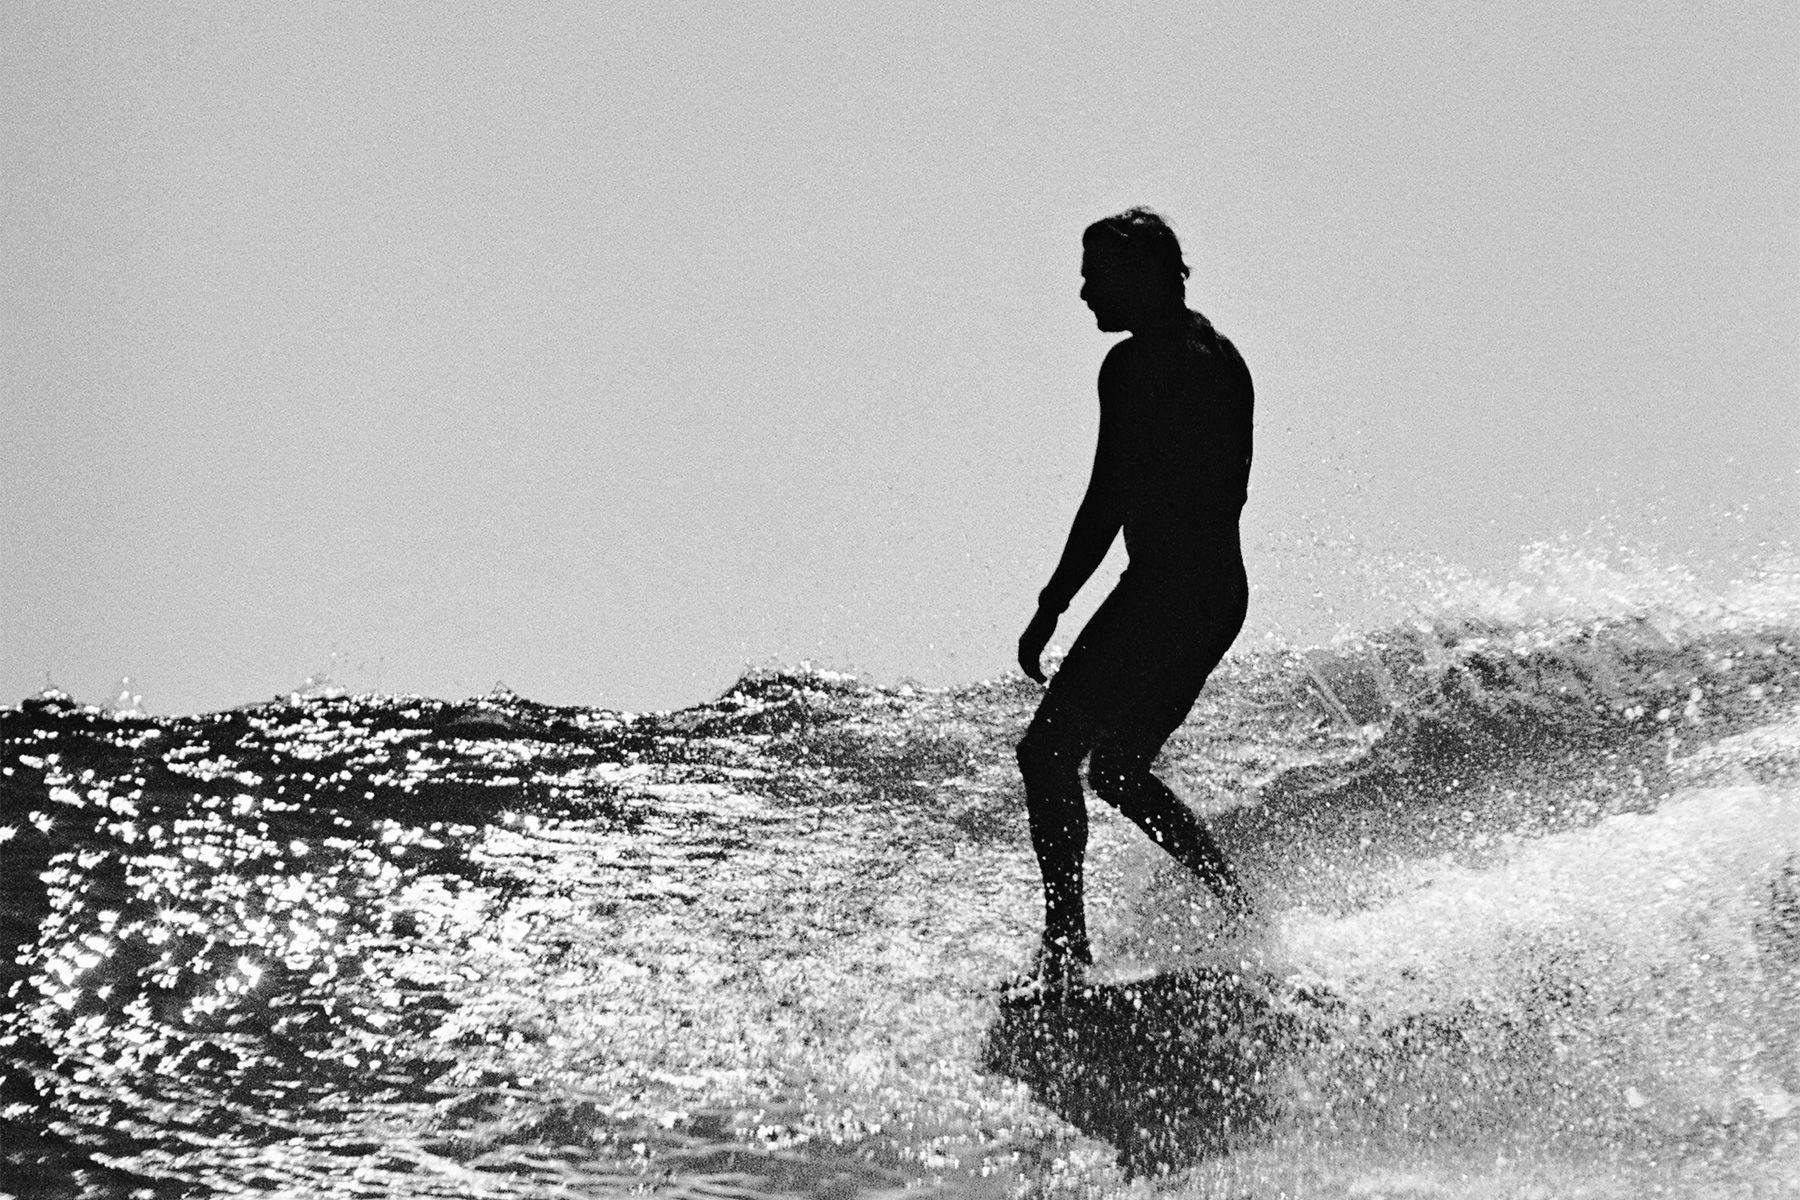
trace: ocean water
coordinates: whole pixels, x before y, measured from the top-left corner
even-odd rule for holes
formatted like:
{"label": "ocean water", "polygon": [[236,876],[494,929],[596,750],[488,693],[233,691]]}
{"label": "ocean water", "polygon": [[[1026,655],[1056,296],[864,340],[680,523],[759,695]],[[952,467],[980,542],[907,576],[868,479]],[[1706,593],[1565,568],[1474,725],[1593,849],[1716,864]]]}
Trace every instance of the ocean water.
{"label": "ocean water", "polygon": [[1269,914],[1263,928],[1227,939],[1208,896],[1097,802],[1089,856],[1095,985],[1062,1005],[1000,1007],[996,988],[1035,944],[1040,900],[1012,751],[1039,691],[1017,677],[928,690],[814,671],[756,672],[713,702],[666,714],[549,707],[506,692],[461,702],[315,691],[225,713],[157,718],[45,694],[0,712],[0,916],[9,945],[0,1033],[0,1190],[16,1196],[857,1196],[916,1191],[962,1196],[1479,1197],[1800,1196],[1800,569],[1774,562],[1729,588],[1543,548],[1501,582],[1457,580],[1329,648],[1243,647],[1224,663],[1158,768],[1216,827]]}

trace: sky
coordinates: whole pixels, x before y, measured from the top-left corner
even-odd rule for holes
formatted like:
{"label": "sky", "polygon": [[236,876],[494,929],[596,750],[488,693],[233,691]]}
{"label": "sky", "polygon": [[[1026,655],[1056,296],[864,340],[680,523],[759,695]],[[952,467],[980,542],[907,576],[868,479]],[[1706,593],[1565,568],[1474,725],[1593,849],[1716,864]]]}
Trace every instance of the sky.
{"label": "sky", "polygon": [[[715,696],[747,668],[810,662],[887,682],[952,683],[1000,675],[1059,552],[1092,460],[1096,368],[1110,344],[1078,300],[1081,228],[1100,215],[1147,203],[1170,218],[1193,269],[1188,298],[1240,347],[1257,382],[1257,456],[1244,523],[1253,608],[1244,638],[1308,642],[1373,619],[1370,597],[1426,562],[1504,574],[1533,541],[1635,544],[1715,573],[1752,567],[1800,525],[1800,10],[1790,3],[958,5],[598,4],[41,4],[0,8],[0,701],[55,687],[101,702],[127,677],[152,712],[189,712],[263,699],[325,674],[350,687],[461,698],[504,684],[543,702],[668,709]],[[1058,631],[1066,644],[1124,561],[1118,548]]]}

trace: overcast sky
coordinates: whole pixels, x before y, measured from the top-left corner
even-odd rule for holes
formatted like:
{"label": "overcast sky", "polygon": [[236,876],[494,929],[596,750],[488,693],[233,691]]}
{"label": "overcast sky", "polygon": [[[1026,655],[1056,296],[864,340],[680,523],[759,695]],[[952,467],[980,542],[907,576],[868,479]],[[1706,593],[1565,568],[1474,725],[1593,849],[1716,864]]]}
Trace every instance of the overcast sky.
{"label": "overcast sky", "polygon": [[[128,673],[154,711],[195,711],[269,696],[323,670],[354,686],[462,697],[502,682],[543,701],[668,708],[717,694],[748,664],[812,660],[890,681],[954,682],[999,674],[1059,551],[1092,455],[1095,371],[1108,345],[1077,298],[1080,230],[1091,219],[1142,202],[1171,218],[1194,269],[1189,299],[1239,344],[1258,383],[1257,459],[1246,518],[1255,637],[1317,638],[1368,616],[1369,564],[1389,552],[1505,573],[1524,542],[1654,540],[1678,561],[1751,563],[1800,519],[1800,11],[1792,3],[959,5],[575,4],[31,4],[0,5],[0,504],[0,700],[54,684],[99,701]],[[1100,578],[1069,615],[1064,641],[1105,590]]]}

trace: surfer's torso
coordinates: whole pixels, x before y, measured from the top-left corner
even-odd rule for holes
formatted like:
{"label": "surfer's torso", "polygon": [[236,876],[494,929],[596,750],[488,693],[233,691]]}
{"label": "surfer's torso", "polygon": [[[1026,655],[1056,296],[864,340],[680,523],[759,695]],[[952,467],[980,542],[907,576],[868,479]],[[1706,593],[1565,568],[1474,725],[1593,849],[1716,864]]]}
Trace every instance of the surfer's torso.
{"label": "surfer's torso", "polygon": [[1235,347],[1200,314],[1189,312],[1184,321],[1133,336],[1113,347],[1101,370],[1099,382],[1101,417],[1094,483],[1108,492],[1121,521],[1133,579],[1185,590],[1200,584],[1210,593],[1227,584],[1233,593],[1242,587],[1243,569],[1238,523],[1246,495],[1252,452],[1253,389],[1248,369]]}

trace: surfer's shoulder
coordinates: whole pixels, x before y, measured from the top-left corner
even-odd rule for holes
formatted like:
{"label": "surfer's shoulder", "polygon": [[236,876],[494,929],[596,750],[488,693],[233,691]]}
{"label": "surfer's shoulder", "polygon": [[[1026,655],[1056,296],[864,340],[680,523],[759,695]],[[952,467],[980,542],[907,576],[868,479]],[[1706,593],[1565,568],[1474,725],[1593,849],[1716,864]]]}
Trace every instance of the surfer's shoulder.
{"label": "surfer's shoulder", "polygon": [[1139,340],[1134,334],[1123,339],[1111,346],[1104,357],[1101,369],[1102,373],[1121,369],[1130,363],[1139,352]]}
{"label": "surfer's shoulder", "polygon": [[1242,356],[1235,344],[1225,335],[1213,328],[1212,335],[1221,356],[1227,360],[1239,363],[1243,362]]}
{"label": "surfer's shoulder", "polygon": [[1235,344],[1200,313],[1192,312],[1195,341],[1202,346],[1206,354],[1230,370],[1248,379],[1249,373],[1247,364]]}
{"label": "surfer's shoulder", "polygon": [[1135,337],[1128,337],[1111,346],[1104,358],[1099,372],[1098,385],[1102,400],[1123,386],[1134,372],[1139,353]]}

